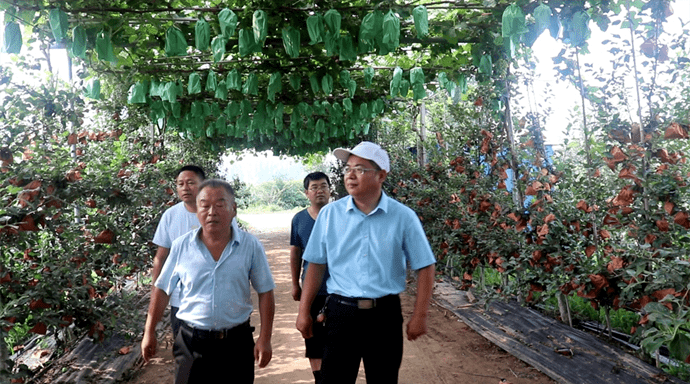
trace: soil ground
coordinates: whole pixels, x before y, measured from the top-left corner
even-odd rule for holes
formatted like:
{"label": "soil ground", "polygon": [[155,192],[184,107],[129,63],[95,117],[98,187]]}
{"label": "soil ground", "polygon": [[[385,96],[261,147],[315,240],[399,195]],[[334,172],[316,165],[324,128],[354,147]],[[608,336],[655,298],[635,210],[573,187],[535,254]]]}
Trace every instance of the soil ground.
{"label": "soil ground", "polygon": [[[431,305],[428,318],[428,334],[413,342],[405,340],[404,353],[399,382],[403,384],[502,384],[555,383],[550,378],[494,345],[471,329],[452,313],[436,305]],[[289,266],[289,227],[293,213],[254,215],[240,214],[239,218],[250,226],[249,230],[259,238],[263,244],[277,285],[275,290],[276,310],[272,342],[274,358],[266,368],[256,370],[255,384],[284,384],[314,383],[308,360],[304,356],[304,344],[301,336],[294,326],[299,303],[292,300]],[[169,332],[160,344],[157,356],[137,371],[128,383],[137,384],[172,383],[175,364],[172,359],[172,338]],[[414,295],[406,291],[401,296],[405,320],[409,320],[414,304]],[[258,335],[259,313],[255,311],[250,322],[257,327],[254,336]],[[361,366],[357,384],[365,383],[363,370]]]}

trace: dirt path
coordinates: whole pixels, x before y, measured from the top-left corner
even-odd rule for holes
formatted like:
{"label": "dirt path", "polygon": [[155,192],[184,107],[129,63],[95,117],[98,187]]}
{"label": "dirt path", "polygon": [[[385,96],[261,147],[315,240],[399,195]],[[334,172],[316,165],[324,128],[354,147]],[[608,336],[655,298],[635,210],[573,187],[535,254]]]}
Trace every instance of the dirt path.
{"label": "dirt path", "polygon": [[[429,334],[414,342],[405,341],[403,360],[399,383],[404,384],[489,384],[510,383],[517,384],[540,383],[555,383],[548,377],[495,346],[473,331],[453,314],[440,307],[432,306],[428,319]],[[249,224],[253,233],[258,236],[265,248],[277,286],[275,290],[276,310],[272,343],[273,347],[273,358],[268,367],[256,370],[255,384],[279,384],[314,383],[308,361],[304,356],[304,342],[294,325],[299,304],[291,299],[291,288],[289,266],[289,226],[293,214],[240,215],[240,219]],[[174,368],[171,338],[169,333],[159,349],[157,357],[136,373],[130,384],[172,383]],[[407,322],[412,312],[415,297],[403,292],[402,297],[404,317]],[[255,325],[259,324],[258,312],[254,311],[251,321]],[[356,384],[366,383],[362,369]]]}

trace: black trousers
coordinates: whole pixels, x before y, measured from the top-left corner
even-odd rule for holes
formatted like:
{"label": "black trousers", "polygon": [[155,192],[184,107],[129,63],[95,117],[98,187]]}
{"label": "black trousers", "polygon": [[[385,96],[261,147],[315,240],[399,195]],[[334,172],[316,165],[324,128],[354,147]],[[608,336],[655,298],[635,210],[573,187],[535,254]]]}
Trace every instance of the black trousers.
{"label": "black trousers", "polygon": [[254,380],[254,351],[253,328],[247,322],[222,333],[194,330],[183,322],[176,337],[173,350],[176,365],[175,384],[216,383],[251,384]]}
{"label": "black trousers", "polygon": [[322,366],[323,384],[355,384],[360,364],[363,360],[367,383],[372,384],[396,384],[403,353],[402,313],[399,296],[395,295],[379,299],[375,308],[367,309],[360,309],[355,305],[342,303],[332,297],[329,301],[326,316],[326,344]]}

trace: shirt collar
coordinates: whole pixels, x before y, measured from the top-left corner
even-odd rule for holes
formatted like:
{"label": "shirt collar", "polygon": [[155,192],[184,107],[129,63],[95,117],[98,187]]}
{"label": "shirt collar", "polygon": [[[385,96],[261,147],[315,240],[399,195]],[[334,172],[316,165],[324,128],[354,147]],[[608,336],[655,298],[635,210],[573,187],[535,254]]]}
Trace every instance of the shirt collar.
{"label": "shirt collar", "polygon": [[[382,189],[381,193],[381,197],[376,208],[369,213],[369,215],[373,214],[379,209],[385,213],[388,211],[389,198]],[[346,211],[355,210],[359,211],[354,202],[353,196],[348,195],[347,198],[348,198],[346,206]]]}

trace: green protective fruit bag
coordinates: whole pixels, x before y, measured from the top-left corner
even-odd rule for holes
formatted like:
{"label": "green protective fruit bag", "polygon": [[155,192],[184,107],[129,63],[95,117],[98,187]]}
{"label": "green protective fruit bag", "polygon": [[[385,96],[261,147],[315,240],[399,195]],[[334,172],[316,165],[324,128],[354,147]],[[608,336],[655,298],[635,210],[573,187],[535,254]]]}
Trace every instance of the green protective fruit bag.
{"label": "green protective fruit bag", "polygon": [[240,75],[237,69],[235,68],[228,73],[226,80],[226,86],[227,88],[232,90],[241,91],[241,84]]}
{"label": "green protective fruit bag", "polygon": [[8,22],[5,24],[4,39],[4,52],[8,53],[19,54],[21,50],[22,44],[22,39],[21,28],[17,23],[13,22]]}
{"label": "green protective fruit bag", "polygon": [[427,8],[423,5],[419,5],[413,9],[413,14],[414,22],[418,37],[422,38],[427,36],[429,32],[428,19],[428,15]]}
{"label": "green protective fruit bag", "polygon": [[355,94],[357,88],[357,84],[356,81],[351,79],[348,86],[349,96],[351,98],[353,98]]}
{"label": "green protective fruit bag", "polygon": [[383,36],[380,45],[381,49],[391,53],[394,50],[399,46],[400,30],[400,21],[398,17],[390,10],[384,17],[383,22]]}
{"label": "green protective fruit bag", "polygon": [[130,87],[128,94],[128,98],[127,100],[128,104],[146,104],[146,96],[145,98],[146,92],[145,83],[141,82],[137,82]]}
{"label": "green protective fruit bag", "polygon": [[342,106],[338,103],[334,103],[332,106],[330,113],[330,121],[334,124],[339,125],[342,120],[343,114],[343,110]]}
{"label": "green protective fruit bag", "polygon": [[278,103],[276,106],[273,119],[275,127],[277,132],[281,132],[283,130],[284,126],[283,116],[284,114],[284,107],[282,103]]}
{"label": "green protective fruit bag", "polygon": [[268,117],[266,111],[266,102],[262,100],[258,103],[254,112],[251,126],[253,131],[257,131],[263,133],[267,132],[268,121]]}
{"label": "green protective fruit bag", "polygon": [[72,31],[72,45],[71,49],[72,55],[76,57],[85,58],[86,50],[87,39],[86,30],[81,26],[75,26]]}
{"label": "green protective fruit bag", "polygon": [[381,16],[381,12],[377,10],[369,13],[364,17],[362,23],[360,24],[359,37],[360,40],[376,40],[376,39],[382,31],[383,26],[382,25],[383,18]]}
{"label": "green protective fruit bag", "polygon": [[210,40],[210,26],[208,22],[201,18],[195,25],[195,46],[197,50],[204,51],[209,48]]}
{"label": "green protective fruit bag", "polygon": [[221,30],[221,34],[227,39],[233,36],[237,27],[238,19],[237,15],[231,10],[227,8],[221,10],[218,16],[218,20],[220,25]]}
{"label": "green protective fruit bag", "polygon": [[528,30],[526,26],[526,20],[525,15],[520,7],[515,4],[510,4],[504,11],[502,17],[502,37],[508,38],[526,33]]}
{"label": "green protective fruit bag", "polygon": [[317,132],[324,133],[326,132],[325,125],[325,121],[322,119],[318,119],[315,125],[315,131]]}
{"label": "green protective fruit bag", "polygon": [[298,73],[294,73],[290,75],[289,79],[290,85],[293,90],[298,91],[301,87],[301,75]]}
{"label": "green protective fruit bag", "polygon": [[399,92],[401,97],[407,97],[408,91],[409,93],[410,85],[411,85],[409,81],[405,79],[402,79],[400,83]]}
{"label": "green protective fruit bag", "polygon": [[402,80],[403,71],[400,67],[396,66],[394,70],[392,79],[390,83],[390,96],[392,97],[396,97],[400,92],[400,84]]}
{"label": "green protective fruit bag", "polygon": [[323,91],[326,95],[330,95],[332,93],[333,89],[333,79],[331,75],[329,74],[325,74],[327,75],[324,75],[321,81],[321,86]]}
{"label": "green protective fruit bag", "polygon": [[448,75],[444,72],[440,72],[437,76],[437,80],[439,84],[440,87],[444,89],[447,89],[448,83],[449,82],[447,76]]}
{"label": "green protective fruit bag", "polygon": [[254,32],[250,29],[242,29],[239,33],[239,53],[242,58],[252,53],[257,51],[257,45],[254,38]]}
{"label": "green protective fruit bag", "polygon": [[364,102],[360,104],[359,109],[359,115],[360,119],[364,120],[368,120],[370,118],[370,114],[368,104],[365,102]]}
{"label": "green protective fruit bag", "polygon": [[100,85],[100,80],[96,78],[91,78],[87,83],[85,87],[85,93],[87,97],[98,100],[100,98],[101,88],[100,90],[101,83]]}
{"label": "green protective fruit bag", "polygon": [[375,100],[374,105],[372,112],[373,113],[379,115],[381,115],[384,111],[385,107],[385,103],[383,99],[381,98],[379,98]]}
{"label": "green protective fruit bag", "polygon": [[253,13],[252,24],[252,28],[255,42],[260,46],[264,46],[263,45],[267,36],[268,28],[268,18],[265,11],[261,10],[258,10]]}
{"label": "green protective fruit bag", "polygon": [[311,88],[314,95],[318,94],[321,88],[320,88],[318,79],[316,75],[314,74],[309,77],[309,79]]}
{"label": "green protective fruit bag", "polygon": [[157,79],[152,79],[149,91],[149,95],[152,97],[160,97],[164,89],[165,84],[163,82],[163,84]]}
{"label": "green protective fruit bag", "polygon": [[216,87],[214,96],[216,99],[227,100],[228,93],[225,81],[221,80],[222,81],[219,81]]}
{"label": "green protective fruit bag", "polygon": [[245,94],[254,95],[258,95],[258,78],[256,74],[257,73],[250,73],[243,87],[242,92]]}
{"label": "green protective fruit bag", "polygon": [[194,117],[202,117],[202,112],[203,110],[199,101],[193,101],[190,107],[190,111],[189,114]]}
{"label": "green protective fruit bag", "polygon": [[331,9],[325,13],[324,18],[325,24],[328,29],[327,34],[333,36],[340,36],[341,21],[342,17],[338,11],[334,9]]}
{"label": "green protective fruit bag", "polygon": [[234,101],[230,101],[226,107],[224,112],[229,118],[233,119],[237,117],[240,113],[240,104]]}
{"label": "green protective fruit bag", "polygon": [[307,27],[310,39],[310,46],[318,43],[323,42],[324,28],[322,15],[316,14],[316,15],[312,15],[307,18]]}
{"label": "green protective fruit bag", "polygon": [[111,43],[110,35],[105,33],[105,31],[101,31],[97,34],[96,41],[96,52],[98,56],[99,60],[105,61],[113,63],[116,61],[113,50],[112,41]]}
{"label": "green protective fruit bag", "polygon": [[353,61],[357,59],[357,52],[354,44],[354,40],[349,34],[345,34],[340,37],[339,44],[339,61]]}
{"label": "green protective fruit bag", "polygon": [[413,99],[416,101],[426,97],[426,91],[424,85],[425,84],[414,84],[412,88],[413,88]]}
{"label": "green protective fruit bag", "polygon": [[275,102],[275,98],[276,94],[282,92],[282,74],[279,72],[275,72],[270,75],[267,93],[269,101]]}
{"label": "green protective fruit bag", "polygon": [[415,67],[410,70],[410,82],[412,85],[423,84],[425,80],[423,70],[421,67]]}
{"label": "green protective fruit bag", "polygon": [[308,118],[312,116],[313,112],[313,110],[310,105],[305,102],[301,102],[297,105],[297,109],[300,114],[306,118]]}
{"label": "green protective fruit bag", "polygon": [[287,28],[283,28],[282,33],[283,44],[286,52],[289,56],[296,59],[299,55],[301,41],[300,31],[292,26],[288,26]]}
{"label": "green protective fruit bag", "polygon": [[324,38],[324,45],[326,50],[326,54],[329,56],[333,56],[339,53],[340,36],[336,35],[326,34]]}
{"label": "green protective fruit bag", "polygon": [[171,110],[172,116],[179,119],[181,116],[181,103],[177,102],[171,102]]}
{"label": "green protective fruit bag", "polygon": [[353,112],[353,105],[351,99],[347,98],[346,97],[343,101],[343,105],[344,111],[350,114]]}
{"label": "green protective fruit bag", "polygon": [[54,37],[56,42],[59,43],[65,41],[67,31],[69,26],[67,13],[58,8],[54,8],[50,10],[49,19],[49,23]]}
{"label": "green protective fruit bag", "polygon": [[171,25],[166,31],[166,35],[165,52],[168,57],[185,55],[187,51],[187,43],[185,39],[184,35],[181,30]]}
{"label": "green protective fruit bag", "polygon": [[349,84],[351,78],[350,73],[348,70],[344,69],[340,71],[339,78],[339,84],[344,88],[348,88]]}
{"label": "green protective fruit bag", "polygon": [[206,81],[205,87],[205,91],[210,92],[215,92],[217,85],[217,76],[216,74],[213,70],[209,70]]}
{"label": "green protective fruit bag", "polygon": [[201,78],[199,74],[195,72],[193,72],[189,75],[188,82],[188,94],[192,95],[193,94],[197,94],[201,92],[202,91],[201,82]]}
{"label": "green protective fruit bag", "polygon": [[225,50],[227,40],[221,35],[214,37],[214,38],[211,44],[213,55],[213,59],[215,63],[221,61],[226,52],[226,48]]}
{"label": "green protective fruit bag", "polygon": [[218,134],[227,134],[227,123],[226,118],[224,115],[220,115],[217,119],[215,123],[215,132]]}
{"label": "green protective fruit bag", "polygon": [[364,78],[365,86],[369,88],[372,84],[373,79],[375,74],[375,70],[371,67],[368,67],[364,69]]}

